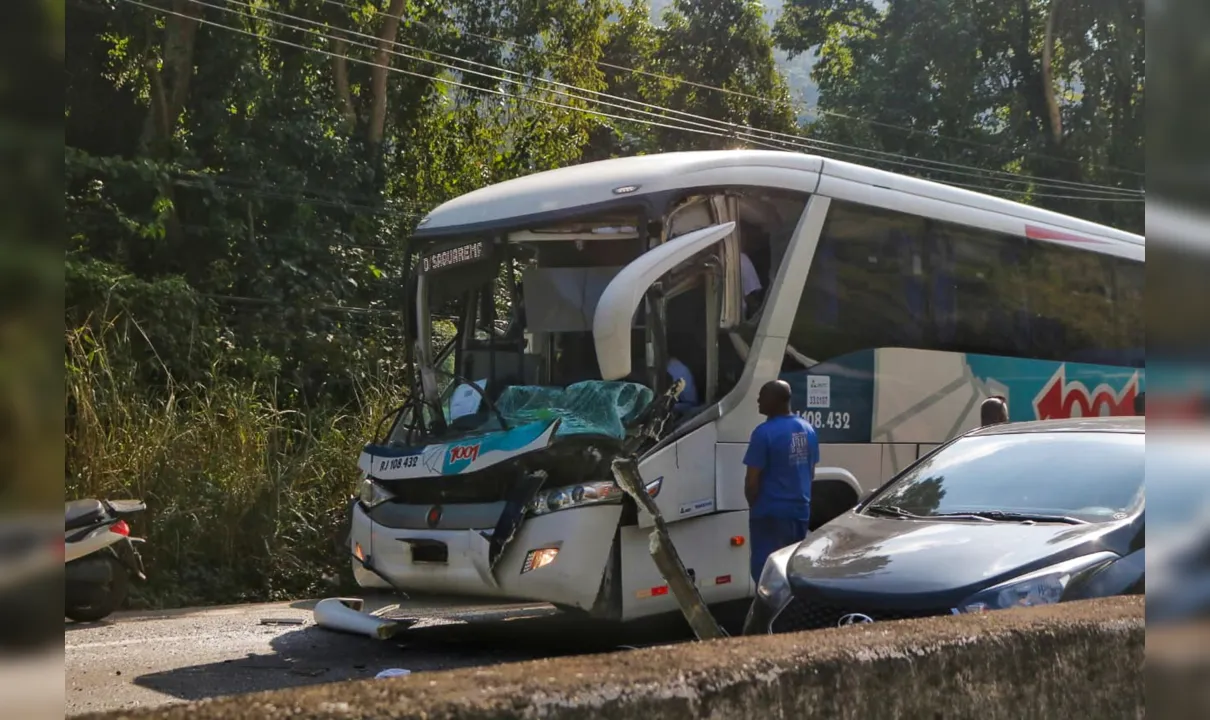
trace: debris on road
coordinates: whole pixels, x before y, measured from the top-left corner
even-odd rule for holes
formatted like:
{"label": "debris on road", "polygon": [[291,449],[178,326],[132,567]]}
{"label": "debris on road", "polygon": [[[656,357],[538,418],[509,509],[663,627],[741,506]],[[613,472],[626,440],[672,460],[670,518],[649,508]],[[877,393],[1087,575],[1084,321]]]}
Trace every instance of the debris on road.
{"label": "debris on road", "polygon": [[410,670],[399,668],[389,668],[383,670],[376,674],[375,679],[382,679],[394,677],[406,676],[411,674]]}
{"label": "debris on road", "polygon": [[386,619],[362,612],[364,601],[358,598],[328,598],[318,602],[313,610],[315,623],[320,627],[334,631],[367,636],[381,640],[389,639],[401,630],[411,626],[410,622]]}
{"label": "debris on road", "polygon": [[283,625],[300,626],[305,624],[305,620],[301,618],[263,618],[259,621],[261,625]]}
{"label": "debris on road", "polygon": [[708,640],[726,637],[726,633],[711,614],[696,585],[689,575],[670,538],[666,524],[658,507],[646,489],[635,458],[619,458],[612,462],[611,469],[617,483],[636,503],[640,509],[645,510],[654,520],[654,527],[650,535],[649,546],[650,553],[661,575],[670,588],[683,614],[699,640]]}

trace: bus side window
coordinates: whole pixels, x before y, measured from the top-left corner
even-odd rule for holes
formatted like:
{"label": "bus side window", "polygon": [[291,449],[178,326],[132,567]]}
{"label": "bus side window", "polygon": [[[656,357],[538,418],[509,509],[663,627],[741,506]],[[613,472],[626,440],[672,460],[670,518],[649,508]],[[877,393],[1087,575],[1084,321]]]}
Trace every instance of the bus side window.
{"label": "bus side window", "polygon": [[1011,356],[1022,354],[1028,346],[1027,332],[1021,332],[1021,311],[1029,308],[1022,279],[1021,259],[1026,248],[1024,238],[1004,237],[947,223],[933,222],[929,236],[930,268],[933,282],[932,310],[936,349]]}
{"label": "bus side window", "polygon": [[1144,301],[1145,273],[1143,263],[1129,261],[1118,258],[1111,258],[1114,277],[1114,311],[1117,322],[1116,362],[1125,365],[1140,367],[1145,365],[1145,339],[1146,333],[1144,311]]}
{"label": "bus side window", "polygon": [[1052,360],[1103,363],[1108,361],[1105,351],[1115,346],[1116,323],[1111,291],[1112,283],[1111,273],[1103,255],[1046,242],[1033,242],[1028,270],[1029,297],[1034,323],[1032,356]]}
{"label": "bus side window", "polygon": [[895,347],[1102,364],[1139,365],[1143,362],[1143,263],[1086,250],[833,200],[791,329],[789,343],[797,352],[821,362],[856,351]]}
{"label": "bus side window", "polygon": [[924,219],[916,216],[834,201],[823,231],[790,332],[790,345],[802,354],[819,361],[856,351],[892,345],[919,346],[929,333],[928,316],[923,307],[928,282],[923,261]]}

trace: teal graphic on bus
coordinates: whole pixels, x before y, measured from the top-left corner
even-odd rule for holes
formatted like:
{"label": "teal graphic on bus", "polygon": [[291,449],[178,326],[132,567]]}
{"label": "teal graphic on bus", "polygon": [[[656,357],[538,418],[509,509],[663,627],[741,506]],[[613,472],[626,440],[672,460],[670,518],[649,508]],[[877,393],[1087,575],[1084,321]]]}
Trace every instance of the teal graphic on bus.
{"label": "teal graphic on bus", "polygon": [[816,427],[821,443],[917,442],[928,443],[942,442],[978,425],[979,402],[998,394],[1008,401],[1011,422],[1079,417],[1135,415],[1136,398],[1146,391],[1146,369],[1127,367],[900,348],[887,348],[851,353],[802,370],[780,375],[792,386],[792,410]]}

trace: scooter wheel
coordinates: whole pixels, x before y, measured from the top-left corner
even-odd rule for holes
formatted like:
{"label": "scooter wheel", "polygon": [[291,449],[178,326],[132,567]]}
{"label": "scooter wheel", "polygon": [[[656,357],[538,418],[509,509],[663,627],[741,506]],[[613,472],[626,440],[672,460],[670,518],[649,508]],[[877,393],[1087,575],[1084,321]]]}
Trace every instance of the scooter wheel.
{"label": "scooter wheel", "polygon": [[69,598],[65,606],[65,617],[77,622],[95,622],[107,617],[120,607],[125,600],[129,586],[129,577],[126,567],[115,557],[104,556],[95,558],[92,562],[108,564],[108,582],[94,584],[77,592],[69,592]]}

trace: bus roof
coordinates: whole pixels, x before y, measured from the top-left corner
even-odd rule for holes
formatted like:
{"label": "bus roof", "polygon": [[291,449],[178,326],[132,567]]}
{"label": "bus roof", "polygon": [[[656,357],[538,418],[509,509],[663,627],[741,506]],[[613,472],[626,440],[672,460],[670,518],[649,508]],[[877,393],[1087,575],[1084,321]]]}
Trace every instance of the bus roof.
{"label": "bus roof", "polygon": [[1144,245],[1144,237],[1110,227],[958,187],[827,158],[795,152],[756,150],[726,150],[665,153],[603,160],[541,172],[481,188],[443,203],[424,218],[414,234],[417,239],[445,237],[508,227],[517,227],[581,208],[597,206],[626,197],[638,197],[683,188],[729,186],[746,186],[814,193],[840,182],[854,183],[1013,218],[1026,224],[1035,223],[1133,245]]}

